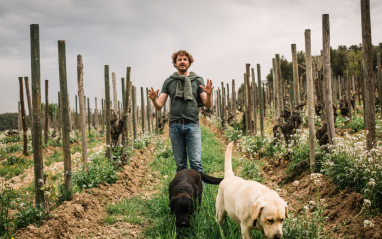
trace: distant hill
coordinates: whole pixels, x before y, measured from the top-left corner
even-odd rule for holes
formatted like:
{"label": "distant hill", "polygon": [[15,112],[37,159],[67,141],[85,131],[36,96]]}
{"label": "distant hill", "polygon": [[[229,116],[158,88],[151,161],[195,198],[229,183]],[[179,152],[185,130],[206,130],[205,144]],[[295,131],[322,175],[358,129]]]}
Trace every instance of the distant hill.
{"label": "distant hill", "polygon": [[18,113],[2,113],[4,114],[0,114],[0,131],[3,131],[9,129],[17,129],[18,119]]}

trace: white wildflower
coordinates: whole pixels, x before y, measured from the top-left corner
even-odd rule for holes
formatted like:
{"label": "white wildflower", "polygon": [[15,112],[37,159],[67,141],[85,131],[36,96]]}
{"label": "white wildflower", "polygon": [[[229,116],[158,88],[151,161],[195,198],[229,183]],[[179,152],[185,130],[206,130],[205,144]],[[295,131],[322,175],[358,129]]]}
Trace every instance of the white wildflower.
{"label": "white wildflower", "polygon": [[364,222],[364,227],[367,228],[367,227],[374,228],[374,224],[372,222],[368,220],[364,220],[363,224]]}

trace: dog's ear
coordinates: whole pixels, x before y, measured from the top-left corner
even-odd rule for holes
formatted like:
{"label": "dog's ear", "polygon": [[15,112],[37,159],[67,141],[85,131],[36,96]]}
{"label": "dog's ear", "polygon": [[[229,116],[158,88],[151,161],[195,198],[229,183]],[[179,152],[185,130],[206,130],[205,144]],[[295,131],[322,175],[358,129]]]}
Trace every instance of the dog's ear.
{"label": "dog's ear", "polygon": [[259,201],[254,202],[251,206],[252,216],[252,221],[255,221],[258,217],[265,205],[265,202],[261,200]]}
{"label": "dog's ear", "polygon": [[285,217],[289,219],[288,208],[287,202],[285,202]]}
{"label": "dog's ear", "polygon": [[170,204],[169,205],[171,210],[170,214],[173,214],[174,213],[173,208],[174,210],[174,203],[175,199],[173,196],[170,201]]}

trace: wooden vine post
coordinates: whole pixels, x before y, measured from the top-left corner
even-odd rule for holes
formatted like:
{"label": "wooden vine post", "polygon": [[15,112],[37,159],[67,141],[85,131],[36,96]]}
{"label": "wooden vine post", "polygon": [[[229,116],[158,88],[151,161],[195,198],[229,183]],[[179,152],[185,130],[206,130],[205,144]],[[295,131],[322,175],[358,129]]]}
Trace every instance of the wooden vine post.
{"label": "wooden vine post", "polygon": [[277,89],[276,72],[276,62],[275,58],[272,58],[272,66],[273,84],[273,97],[274,113],[273,118],[274,116],[274,122],[278,121],[277,120],[277,109],[278,107],[277,102],[278,104]]}
{"label": "wooden vine post", "polygon": [[80,125],[81,135],[82,155],[82,161],[84,165],[85,170],[87,170],[88,166],[87,146],[86,133],[86,112],[84,96],[83,74],[83,65],[82,56],[78,54],[77,59],[77,70],[78,90],[78,94],[80,113]]}
{"label": "wooden vine post", "polygon": [[145,133],[145,107],[144,96],[144,92],[143,87],[139,88],[141,89],[141,119],[142,133]]}
{"label": "wooden vine post", "polygon": [[33,139],[32,146],[33,144],[34,164],[35,186],[35,200],[36,206],[44,202],[44,192],[40,189],[43,185],[43,166],[42,143],[42,138],[41,115],[41,91],[40,84],[41,80],[40,69],[40,55],[39,32],[39,24],[31,24],[30,27],[31,53],[32,92],[33,118]]}
{"label": "wooden vine post", "polygon": [[91,129],[91,116],[90,105],[89,98],[87,98],[88,115],[88,133],[90,137]]}
{"label": "wooden vine post", "polygon": [[331,70],[332,75],[331,73],[332,89],[332,94],[333,104],[336,109],[337,109],[337,82],[334,77],[333,74],[332,68]]}
{"label": "wooden vine post", "polygon": [[151,109],[150,105],[151,107],[149,100],[150,100],[148,96],[147,98],[148,94],[148,89],[146,86],[146,94],[147,106],[146,104],[147,110],[147,119],[148,131],[150,134],[151,130]]}
{"label": "wooden vine post", "polygon": [[277,105],[276,116],[276,121],[278,125],[281,125],[281,119],[282,121],[281,115],[282,109],[283,111],[282,103],[281,103],[283,100],[282,91],[281,72],[280,59],[279,54],[276,54],[275,57],[275,74],[276,72],[275,80],[276,84],[274,85],[275,89],[276,100],[275,104]]}
{"label": "wooden vine post", "polygon": [[80,128],[77,126],[79,125],[78,122],[78,97],[79,96],[75,95],[75,129],[76,129]]}
{"label": "wooden vine post", "polygon": [[132,104],[133,112],[132,117],[133,129],[133,133],[134,141],[137,137],[137,112],[136,95],[136,87],[134,86],[132,86]]}
{"label": "wooden vine post", "polygon": [[217,116],[220,121],[221,121],[221,99],[220,88],[218,88],[217,91],[217,100],[216,98],[217,102],[216,104],[217,110]]}
{"label": "wooden vine post", "polygon": [[315,173],[315,166],[316,162],[315,157],[315,139],[314,116],[314,100],[313,91],[314,87],[312,71],[312,67],[311,44],[311,34],[310,29],[306,29],[305,32],[305,46],[306,64],[306,68],[307,90],[308,112],[309,137],[310,159],[310,169],[311,173]]}
{"label": "wooden vine post", "polygon": [[335,137],[334,113],[333,109],[332,94],[331,74],[330,41],[330,33],[329,14],[323,14],[322,18],[323,24],[323,78],[324,80],[323,85],[324,91],[323,89],[324,97],[325,109],[326,113],[327,129],[329,141],[330,144],[333,144],[333,140]]}
{"label": "wooden vine post", "polygon": [[22,126],[22,121],[21,108],[21,104],[19,100],[18,102],[18,128],[17,126],[18,130],[18,134],[22,133],[21,132]]}
{"label": "wooden vine post", "polygon": [[347,73],[346,76],[347,77],[346,80],[347,96],[347,100],[349,111],[349,117],[350,121],[352,119],[352,115],[351,110],[352,112],[351,101],[351,88],[350,77],[350,73],[349,62],[346,66]]}
{"label": "wooden vine post", "polygon": [[226,110],[225,93],[224,82],[221,82],[222,90],[222,122],[221,124],[223,129],[227,128],[226,127]]}
{"label": "wooden vine post", "polygon": [[64,187],[66,192],[70,192],[72,187],[72,180],[71,161],[70,142],[69,117],[68,102],[67,83],[66,62],[65,41],[60,40],[58,43],[59,72],[60,83],[61,101],[62,130],[63,140],[63,147],[64,169]]}
{"label": "wooden vine post", "polygon": [[71,95],[67,94],[68,103],[68,107],[69,123],[69,132],[73,131],[72,130],[72,125],[71,110],[70,100],[70,96]]}
{"label": "wooden vine post", "polygon": [[252,89],[253,101],[254,119],[254,127],[253,132],[254,130],[254,135],[258,134],[257,133],[257,109],[258,111],[257,105],[258,103],[257,88],[255,80],[255,77],[254,68],[251,68],[252,82]]}
{"label": "wooden vine post", "polygon": [[49,108],[48,91],[48,80],[45,80],[45,99],[46,105],[45,112],[45,125],[44,136],[44,140],[45,146],[48,142],[49,124]]}
{"label": "wooden vine post", "polygon": [[116,81],[116,77],[115,72],[112,72],[112,78],[113,94],[113,109],[114,113],[118,116],[118,102],[117,98]]}
{"label": "wooden vine post", "polygon": [[109,161],[111,161],[111,121],[110,123],[111,119],[110,98],[110,92],[109,73],[109,65],[105,65],[104,67],[105,83],[105,102],[106,110],[105,114],[106,132],[106,148],[107,146],[106,152],[106,156]]}
{"label": "wooden vine post", "polygon": [[57,115],[58,119],[57,117],[58,128],[59,138],[61,138],[62,129],[61,118],[62,120],[61,113],[61,95],[59,90],[58,95],[58,113]]}
{"label": "wooden vine post", "polygon": [[19,77],[20,96],[21,114],[22,121],[23,135],[23,155],[26,156],[28,155],[28,141],[27,134],[26,117],[26,113],[24,101],[23,81],[23,77]]}
{"label": "wooden vine post", "polygon": [[231,106],[229,94],[230,94],[229,91],[229,84],[227,83],[226,91],[228,92],[226,92],[227,98],[227,110],[230,111],[231,110]]}
{"label": "wooden vine post", "polygon": [[120,108],[124,109],[124,105],[125,101],[124,103],[125,95],[125,78],[121,78],[122,97],[122,107]]}
{"label": "wooden vine post", "polygon": [[105,109],[104,104],[105,106],[104,100],[105,99],[101,98],[102,118],[102,130],[105,134]]}
{"label": "wooden vine post", "polygon": [[264,96],[263,91],[261,85],[261,71],[260,64],[257,64],[257,68],[258,82],[258,94],[260,110],[260,124],[261,136],[264,137]]}
{"label": "wooden vine post", "polygon": [[[124,108],[123,113],[125,115],[128,113],[130,117],[129,111],[129,107],[130,101],[129,96],[130,98],[130,81],[131,67],[127,67],[126,76],[126,89],[124,90],[123,99],[123,104]],[[129,119],[126,119],[123,125],[121,141],[124,148],[127,144],[128,146],[129,135],[128,126],[129,120],[131,117],[127,118]]]}
{"label": "wooden vine post", "polygon": [[30,123],[31,133],[31,137],[33,141],[33,132],[32,128],[33,124],[32,105],[30,92],[29,81],[28,77],[24,77],[26,93],[27,95],[28,108]]}
{"label": "wooden vine post", "polygon": [[97,97],[95,97],[95,125],[97,136],[98,138],[99,136],[99,120],[98,116],[97,101]]}
{"label": "wooden vine post", "polygon": [[293,71],[293,80],[294,98],[294,102],[295,106],[299,105],[300,103],[300,89],[299,82],[298,65],[298,61],[297,57],[296,44],[291,44],[292,57]]}
{"label": "wooden vine post", "polygon": [[376,140],[375,119],[375,111],[373,83],[373,70],[372,51],[373,49],[372,44],[371,31],[370,8],[370,0],[361,0],[361,11],[362,33],[362,48],[364,68],[363,72],[365,91],[364,89],[365,105],[365,113],[366,137],[366,145],[369,150],[375,147]]}
{"label": "wooden vine post", "polygon": [[252,102],[252,96],[250,82],[250,65],[248,62],[246,65],[246,74],[245,81],[247,97],[246,102],[247,100],[247,106],[246,111],[248,122],[248,128],[247,130],[249,134],[253,134],[252,119],[252,107],[253,109]]}

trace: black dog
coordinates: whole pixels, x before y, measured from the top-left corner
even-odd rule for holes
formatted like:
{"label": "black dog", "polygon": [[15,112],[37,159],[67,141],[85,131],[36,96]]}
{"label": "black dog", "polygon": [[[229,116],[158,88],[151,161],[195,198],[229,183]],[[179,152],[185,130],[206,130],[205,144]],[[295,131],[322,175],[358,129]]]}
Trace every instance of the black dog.
{"label": "black dog", "polygon": [[190,227],[190,216],[195,211],[197,202],[199,203],[198,208],[200,209],[202,198],[202,192],[203,190],[202,179],[205,183],[217,185],[224,179],[222,178],[217,178],[210,176],[198,171],[191,169],[181,169],[176,175],[169,185],[169,193],[171,213],[174,213],[176,216],[176,227]]}

